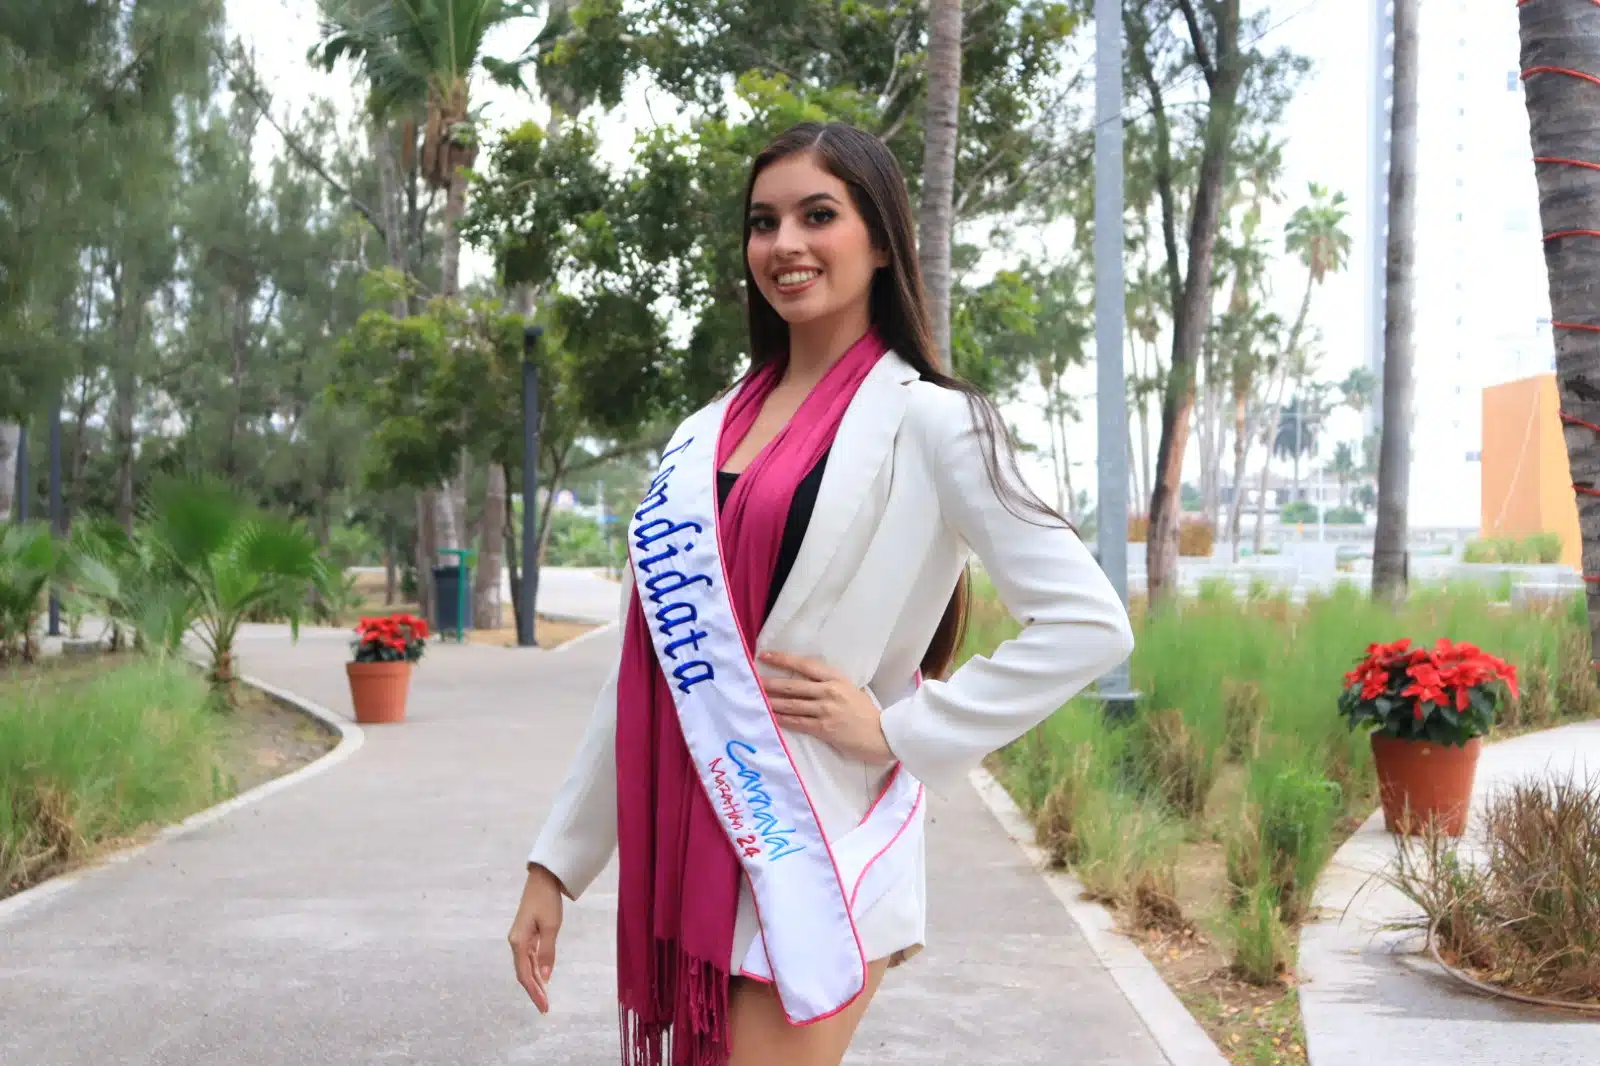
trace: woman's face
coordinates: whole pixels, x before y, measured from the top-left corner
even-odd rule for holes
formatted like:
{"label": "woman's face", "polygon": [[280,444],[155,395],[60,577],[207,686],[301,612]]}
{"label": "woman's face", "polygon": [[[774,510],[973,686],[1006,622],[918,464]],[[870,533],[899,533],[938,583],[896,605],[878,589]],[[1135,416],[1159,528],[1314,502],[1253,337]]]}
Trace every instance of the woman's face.
{"label": "woman's face", "polygon": [[887,254],[873,247],[870,234],[844,182],[825,170],[809,152],[788,157],[766,167],[758,176],[752,190],[747,248],[748,265],[761,293],[784,320],[794,326],[866,309],[874,271],[888,264]]}

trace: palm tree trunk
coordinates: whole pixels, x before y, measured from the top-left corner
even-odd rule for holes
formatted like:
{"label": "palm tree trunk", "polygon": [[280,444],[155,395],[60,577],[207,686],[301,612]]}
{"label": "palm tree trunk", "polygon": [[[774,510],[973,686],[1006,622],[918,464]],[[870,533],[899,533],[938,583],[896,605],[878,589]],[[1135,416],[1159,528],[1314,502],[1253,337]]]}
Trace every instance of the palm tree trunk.
{"label": "palm tree trunk", "polygon": [[1224,442],[1226,438],[1225,425],[1225,406],[1223,392],[1220,383],[1210,387],[1210,416],[1212,424],[1211,434],[1213,443],[1210,470],[1210,494],[1207,500],[1207,520],[1214,529],[1220,524],[1222,473],[1225,451]]}
{"label": "palm tree trunk", "polygon": [[928,89],[925,123],[925,145],[919,218],[919,255],[936,346],[946,368],[951,368],[951,248],[954,188],[961,82],[961,43],[963,16],[961,0],[931,0],[929,16]]}
{"label": "palm tree trunk", "polygon": [[1243,501],[1243,491],[1250,437],[1250,429],[1248,423],[1249,386],[1241,386],[1234,389],[1234,461],[1232,481],[1232,497],[1227,531],[1231,544],[1231,560],[1237,564],[1239,558],[1239,543]]}
{"label": "palm tree trunk", "polygon": [[[1592,85],[1563,73],[1540,73],[1526,78],[1525,95],[1535,158],[1594,160]],[[1522,68],[1559,67],[1593,73],[1600,70],[1600,6],[1586,5],[1526,5],[1519,8]],[[1544,241],[1553,322],[1592,323],[1596,274],[1594,237],[1574,236]],[[1541,222],[1545,234],[1594,229],[1600,216],[1600,172],[1561,164],[1541,164],[1538,175]],[[1600,394],[1593,383],[1600,380],[1600,335],[1583,329],[1558,329],[1555,355],[1561,410],[1576,419],[1600,425]],[[1600,497],[1579,490],[1576,497],[1586,590],[1587,610],[1591,632],[1591,658],[1600,659],[1600,585],[1591,578],[1600,572]],[[1600,436],[1582,425],[1563,425],[1572,483],[1589,491],[1600,486]]]}
{"label": "palm tree trunk", "polygon": [[1394,78],[1389,197],[1382,439],[1380,449],[1379,493],[1373,564],[1373,597],[1392,601],[1403,596],[1407,581],[1408,498],[1410,463],[1413,302],[1414,283],[1419,41],[1417,27],[1419,0],[1395,0],[1393,10],[1394,41]]}
{"label": "palm tree trunk", "polygon": [[1258,557],[1264,548],[1264,537],[1266,501],[1273,455],[1272,443],[1281,414],[1282,402],[1288,378],[1287,367],[1282,367],[1278,373],[1276,396],[1264,412],[1261,438],[1264,452],[1258,487],[1255,528],[1253,532],[1253,550]]}
{"label": "palm tree trunk", "polygon": [[459,224],[465,213],[467,191],[467,176],[464,168],[457,168],[452,175],[447,189],[443,217],[443,242],[441,272],[441,296],[453,297],[459,294],[459,268],[462,239],[459,228]]}

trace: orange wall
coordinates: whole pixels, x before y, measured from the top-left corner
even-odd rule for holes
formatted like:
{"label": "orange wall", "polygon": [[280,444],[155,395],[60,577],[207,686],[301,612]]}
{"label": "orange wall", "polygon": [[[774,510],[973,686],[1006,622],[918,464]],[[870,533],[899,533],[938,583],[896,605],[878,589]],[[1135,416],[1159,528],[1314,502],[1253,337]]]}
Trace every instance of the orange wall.
{"label": "orange wall", "polygon": [[1482,494],[1481,535],[1487,537],[1545,532],[1556,532],[1562,537],[1562,562],[1574,567],[1580,566],[1581,546],[1576,507],[1559,413],[1559,399],[1554,375],[1544,374],[1484,389],[1483,396],[1483,437],[1481,463]]}

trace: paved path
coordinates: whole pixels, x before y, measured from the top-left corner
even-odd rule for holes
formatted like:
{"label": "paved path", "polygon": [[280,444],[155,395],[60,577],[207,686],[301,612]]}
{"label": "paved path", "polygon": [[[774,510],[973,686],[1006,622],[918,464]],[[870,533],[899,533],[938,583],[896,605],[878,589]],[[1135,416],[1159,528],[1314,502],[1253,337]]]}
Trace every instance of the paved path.
{"label": "paved path", "polygon": [[[33,1066],[232,1064],[291,1066],[396,1063],[441,1066],[523,1063],[610,1066],[618,1056],[612,975],[614,866],[568,914],[549,1017],[539,1016],[514,980],[504,937],[522,881],[522,858],[575,748],[595,692],[616,648],[614,631],[557,653],[466,646],[434,646],[414,678],[411,722],[365,730],[365,744],[347,761],[191,834],[154,846],[0,922],[0,1063]],[[931,947],[887,981],[848,1063],[1166,1066],[1167,1061],[1077,930],[973,792],[930,805]],[[343,632],[315,630],[294,647],[268,627],[249,632],[240,648],[245,670],[349,716]]]}
{"label": "paved path", "polygon": [[[1441,973],[1417,935],[1383,931],[1384,924],[1412,918],[1418,911],[1405,897],[1373,876],[1388,867],[1396,853],[1395,839],[1384,830],[1381,812],[1376,812],[1340,849],[1319,881],[1315,900],[1324,917],[1302,930],[1299,967],[1303,982],[1300,993],[1311,1066],[1368,1066],[1377,1061],[1416,1066],[1594,1066],[1600,1021],[1479,994]],[[1600,723],[1581,723],[1485,746],[1479,765],[1473,798],[1479,803],[1506,781],[1551,772],[1563,777],[1571,770],[1580,779],[1600,772]],[[1478,827],[1475,813],[1469,826],[1469,837]]]}

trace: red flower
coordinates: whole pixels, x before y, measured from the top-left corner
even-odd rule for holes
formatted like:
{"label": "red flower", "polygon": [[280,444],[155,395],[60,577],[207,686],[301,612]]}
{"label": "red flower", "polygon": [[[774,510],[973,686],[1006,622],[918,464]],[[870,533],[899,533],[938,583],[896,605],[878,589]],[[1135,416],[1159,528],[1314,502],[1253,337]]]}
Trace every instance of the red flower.
{"label": "red flower", "polygon": [[1417,702],[1415,714],[1419,721],[1423,716],[1422,703],[1431,703],[1444,705],[1447,701],[1442,688],[1444,682],[1439,670],[1432,662],[1424,661],[1408,667],[1407,675],[1413,679],[1413,684],[1402,690],[1401,695],[1414,698]]}

